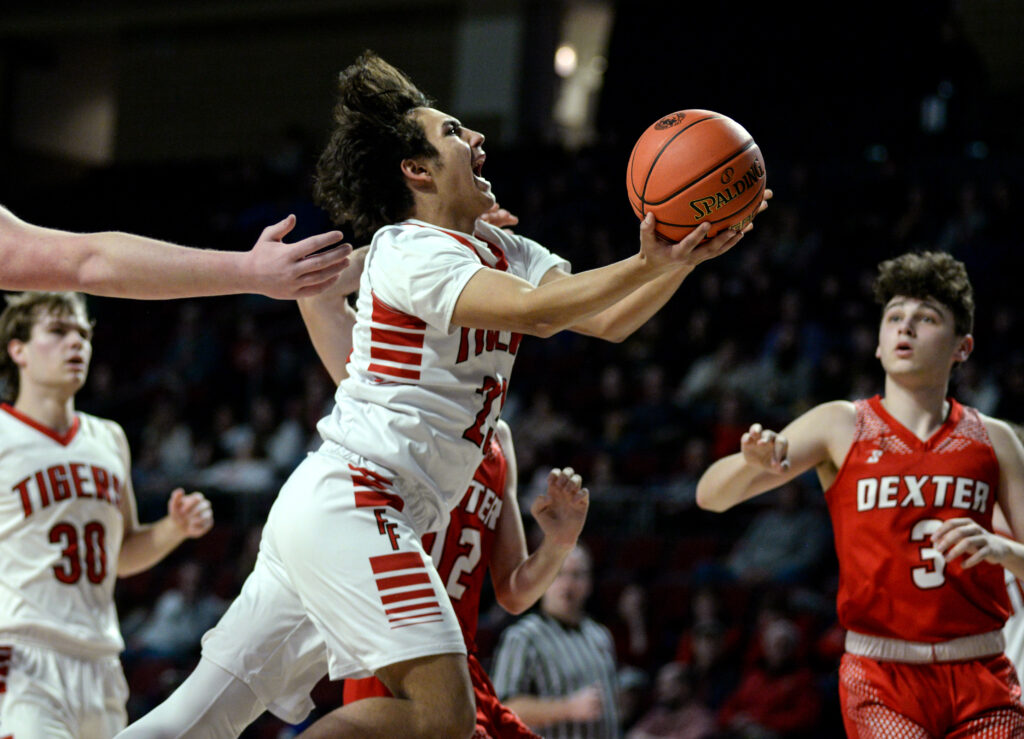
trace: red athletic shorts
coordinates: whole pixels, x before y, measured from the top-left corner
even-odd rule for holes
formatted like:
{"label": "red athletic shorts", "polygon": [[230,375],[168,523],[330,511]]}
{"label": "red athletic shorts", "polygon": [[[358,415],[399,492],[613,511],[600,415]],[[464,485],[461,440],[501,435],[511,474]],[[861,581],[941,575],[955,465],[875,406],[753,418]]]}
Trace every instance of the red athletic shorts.
{"label": "red athletic shorts", "polygon": [[1024,707],[1021,703],[1021,688],[1011,662],[1003,655],[959,662],[916,664],[880,661],[847,653],[842,658],[840,669],[840,699],[846,733],[852,739],[930,739],[938,736],[953,739],[997,739],[1024,738]]}
{"label": "red athletic shorts", "polygon": [[[490,680],[476,656],[471,653],[468,657],[468,665],[476,700],[476,731],[473,739],[542,739],[522,722],[519,717],[499,701]],[[390,693],[380,681],[372,677],[359,680],[346,680],[344,686],[344,704],[371,697],[390,697]]]}

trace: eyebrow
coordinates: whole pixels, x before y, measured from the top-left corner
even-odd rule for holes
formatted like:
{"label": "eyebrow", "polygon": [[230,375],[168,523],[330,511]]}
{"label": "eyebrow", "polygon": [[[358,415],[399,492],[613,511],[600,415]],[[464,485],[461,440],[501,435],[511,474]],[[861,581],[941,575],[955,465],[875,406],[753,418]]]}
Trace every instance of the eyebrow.
{"label": "eyebrow", "polygon": [[[919,301],[919,306],[927,308],[943,316],[941,304],[925,299],[915,299]],[[895,299],[886,305],[883,312],[887,312],[891,309],[902,307],[904,307],[908,300],[912,300],[914,298],[905,298],[903,299]]]}

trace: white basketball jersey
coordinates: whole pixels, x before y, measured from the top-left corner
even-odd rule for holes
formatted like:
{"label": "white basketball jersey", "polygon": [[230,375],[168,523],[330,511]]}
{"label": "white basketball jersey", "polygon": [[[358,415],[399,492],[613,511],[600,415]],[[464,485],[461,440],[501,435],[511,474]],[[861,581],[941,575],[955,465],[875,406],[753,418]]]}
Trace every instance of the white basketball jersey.
{"label": "white basketball jersey", "polygon": [[125,525],[117,502],[130,491],[128,455],[122,432],[115,423],[77,412],[73,426],[61,436],[4,404],[0,408],[0,634],[84,656],[116,655],[124,648],[113,599],[117,565]]}
{"label": "white basketball jersey", "polygon": [[493,331],[462,328],[450,325],[455,305],[466,283],[483,267],[509,272],[536,286],[549,270],[569,263],[533,241],[478,221],[473,235],[446,230],[421,221],[411,220],[377,230],[370,247],[361,279],[348,378],[340,384],[333,413],[317,425],[324,440],[338,444],[395,472],[413,524],[421,533],[445,526],[448,510],[461,499],[486,449],[506,396],[509,377],[522,336],[510,331]]}

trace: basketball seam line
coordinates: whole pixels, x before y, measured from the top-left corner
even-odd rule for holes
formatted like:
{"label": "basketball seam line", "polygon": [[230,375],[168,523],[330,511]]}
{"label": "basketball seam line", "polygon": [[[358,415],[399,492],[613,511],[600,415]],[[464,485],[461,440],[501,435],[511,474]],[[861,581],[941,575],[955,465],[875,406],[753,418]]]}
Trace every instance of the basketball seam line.
{"label": "basketball seam line", "polygon": [[[756,145],[752,137],[743,147],[732,153],[709,168],[702,174],[698,177],[664,198],[658,201],[648,201],[642,197],[642,203],[653,206],[662,204],[672,199],[691,187],[709,174],[751,148]],[[653,170],[653,163],[651,169]]]}
{"label": "basketball seam line", "polygon": [[[637,192],[631,175],[630,183],[633,188],[634,193],[640,200],[642,204],[646,202],[645,195],[650,176],[660,157],[665,150],[677,137],[681,135],[690,128],[708,120],[717,120],[722,118],[722,116],[716,115],[709,115],[708,117],[702,118],[687,125],[675,132],[671,138],[663,144],[648,168],[643,187],[641,192]],[[634,145],[634,152],[639,142]]]}

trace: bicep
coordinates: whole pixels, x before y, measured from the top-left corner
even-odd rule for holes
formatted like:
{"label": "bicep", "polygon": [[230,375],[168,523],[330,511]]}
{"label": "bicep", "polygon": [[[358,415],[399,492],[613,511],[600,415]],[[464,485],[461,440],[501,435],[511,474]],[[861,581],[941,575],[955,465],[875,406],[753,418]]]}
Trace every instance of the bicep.
{"label": "bicep", "polygon": [[496,270],[483,268],[479,270],[466,282],[455,304],[451,324],[462,327],[491,330],[507,330],[527,333],[531,327],[524,313],[524,302],[534,289],[530,283],[520,277]]}

